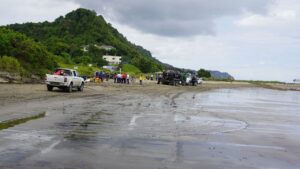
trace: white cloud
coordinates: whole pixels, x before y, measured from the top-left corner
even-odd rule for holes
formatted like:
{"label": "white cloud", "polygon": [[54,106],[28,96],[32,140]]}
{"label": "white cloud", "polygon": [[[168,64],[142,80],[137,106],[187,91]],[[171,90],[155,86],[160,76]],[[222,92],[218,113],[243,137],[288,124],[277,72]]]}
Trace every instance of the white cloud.
{"label": "white cloud", "polygon": [[93,9],[115,21],[129,26],[144,32],[169,37],[182,37],[199,35],[215,35],[215,26],[214,21],[219,18],[225,16],[231,16],[238,15],[244,11],[251,11],[251,12],[264,14],[266,12],[267,6],[271,4],[273,0],[184,0],[137,0],[96,0],[92,1],[82,0],[73,0],[84,6]]}
{"label": "white cloud", "polygon": [[247,27],[266,27],[270,26],[274,27],[283,26],[288,26],[288,24],[293,24],[299,20],[298,16],[300,8],[300,6],[298,2],[298,0],[277,0],[277,1],[268,7],[267,13],[263,14],[255,13],[247,11],[244,12],[244,16],[239,20],[235,23],[240,26]]}
{"label": "white cloud", "polygon": [[296,11],[290,10],[281,10],[275,9],[277,10],[270,11],[268,15],[265,15],[253,14],[242,19],[237,22],[238,25],[243,26],[266,26],[273,26],[279,24],[287,24],[287,23],[295,21],[297,18],[297,16]]}
{"label": "white cloud", "polygon": [[74,2],[67,0],[63,1],[59,0],[1,0],[0,13],[0,25],[3,25],[17,23],[32,22],[53,21],[53,20],[61,15],[64,15],[72,10],[73,10],[79,7],[79,5],[74,3]]}

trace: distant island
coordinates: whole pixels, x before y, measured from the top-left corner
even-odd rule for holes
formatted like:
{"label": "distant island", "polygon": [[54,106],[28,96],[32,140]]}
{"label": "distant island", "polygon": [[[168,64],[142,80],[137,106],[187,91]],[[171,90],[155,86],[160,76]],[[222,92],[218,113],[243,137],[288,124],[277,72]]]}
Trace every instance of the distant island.
{"label": "distant island", "polygon": [[210,72],[212,78],[215,79],[223,79],[230,80],[234,80],[234,77],[228,73],[226,72],[222,72],[214,70],[210,70],[209,72]]}

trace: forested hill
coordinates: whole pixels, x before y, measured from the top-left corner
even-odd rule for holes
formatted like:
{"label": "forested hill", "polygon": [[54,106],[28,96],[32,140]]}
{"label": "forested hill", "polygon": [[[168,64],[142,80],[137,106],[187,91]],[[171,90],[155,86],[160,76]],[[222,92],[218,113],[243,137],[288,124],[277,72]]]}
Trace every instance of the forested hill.
{"label": "forested hill", "polygon": [[[134,65],[139,68],[143,72],[152,72],[161,70],[164,68],[164,64],[163,64],[151,56],[151,53],[140,46],[138,46],[130,42],[120,33],[108,23],[104,19],[102,16],[97,16],[96,12],[81,8],[67,14],[67,15],[59,17],[53,22],[31,23],[9,25],[5,27],[21,33],[22,33],[47,47],[50,53],[63,58],[66,62],[81,63],[86,63],[91,62],[100,66],[106,64],[102,57],[103,54],[119,55],[123,56],[122,61],[124,63],[129,63]],[[114,48],[108,51],[97,47],[98,46],[112,46]],[[88,50],[83,50],[84,46]]]}

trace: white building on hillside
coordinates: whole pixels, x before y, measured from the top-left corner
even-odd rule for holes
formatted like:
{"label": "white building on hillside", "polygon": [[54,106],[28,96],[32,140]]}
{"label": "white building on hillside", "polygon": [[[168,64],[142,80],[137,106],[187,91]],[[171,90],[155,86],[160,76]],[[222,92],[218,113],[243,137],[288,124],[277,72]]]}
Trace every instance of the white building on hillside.
{"label": "white building on hillside", "polygon": [[120,56],[114,56],[108,55],[104,55],[103,58],[105,60],[110,64],[120,64],[121,62],[122,57]]}

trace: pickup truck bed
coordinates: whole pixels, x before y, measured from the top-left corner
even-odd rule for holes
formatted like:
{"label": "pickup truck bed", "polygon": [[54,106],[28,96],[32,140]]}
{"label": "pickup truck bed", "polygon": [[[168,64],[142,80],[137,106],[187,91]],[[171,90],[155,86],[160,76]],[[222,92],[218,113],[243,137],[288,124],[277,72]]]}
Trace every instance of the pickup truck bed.
{"label": "pickup truck bed", "polygon": [[52,91],[53,87],[55,87],[66,90],[66,91],[70,92],[75,88],[76,88],[80,91],[83,91],[84,85],[84,79],[80,77],[78,77],[78,73],[76,71],[69,69],[57,69],[54,73],[53,75],[49,74],[46,74],[46,82],[48,91]]}

